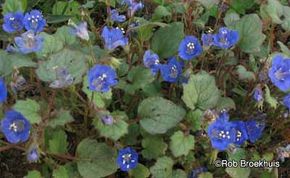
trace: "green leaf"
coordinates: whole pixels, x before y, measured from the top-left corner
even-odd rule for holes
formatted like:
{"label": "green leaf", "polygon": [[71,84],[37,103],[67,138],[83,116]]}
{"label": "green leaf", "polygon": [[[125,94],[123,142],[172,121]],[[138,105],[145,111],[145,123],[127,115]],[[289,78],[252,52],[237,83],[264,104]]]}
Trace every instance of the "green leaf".
{"label": "green leaf", "polygon": [[57,1],[53,6],[52,10],[52,14],[55,15],[76,15],[74,16],[80,15],[80,4],[76,1],[65,2],[63,1]]}
{"label": "green leaf", "polygon": [[234,29],[238,30],[240,38],[238,46],[245,52],[248,53],[260,52],[260,48],[266,37],[262,32],[262,23],[258,15],[256,14],[251,14],[243,16],[239,21],[237,21],[234,27]]}
{"label": "green leaf", "polygon": [[241,19],[240,18],[239,14],[238,14],[234,12],[227,12],[224,18],[224,23],[225,23],[227,27],[233,27],[236,23],[237,22]]}
{"label": "green leaf", "polygon": [[167,150],[167,144],[164,142],[162,137],[152,136],[151,136],[144,138],[142,141],[142,148],[143,146],[142,155],[143,157],[150,160],[151,159],[155,159],[161,156],[162,155],[164,155],[166,150]]}
{"label": "green leaf", "polygon": [[172,176],[172,168],[174,163],[172,159],[168,157],[164,156],[164,157],[159,158],[155,164],[150,168],[150,172],[151,172],[153,177],[156,178],[167,178]]}
{"label": "green leaf", "polygon": [[238,75],[240,80],[249,81],[255,81],[256,79],[255,74],[253,72],[249,71],[242,65],[238,65],[236,70],[237,70]]}
{"label": "green leaf", "polygon": [[44,43],[42,49],[38,52],[36,53],[39,58],[44,58],[49,56],[50,55],[59,51],[63,48],[64,44],[56,37],[52,35],[48,34],[44,32],[41,32],[40,35],[44,39]]}
{"label": "green leaf", "polygon": [[213,7],[214,5],[218,5],[219,1],[220,0],[197,0],[198,2],[202,4],[205,8],[209,9]]}
{"label": "green leaf", "polygon": [[152,50],[158,54],[160,58],[167,58],[172,56],[177,53],[178,47],[181,40],[183,39],[184,35],[184,27],[183,23],[179,22],[174,22],[176,23],[171,23],[170,25],[161,28],[154,33],[151,43],[151,46]]}
{"label": "green leaf", "polygon": [[163,17],[171,17],[171,12],[165,7],[160,5],[156,8],[155,9],[152,17],[152,21],[158,21],[162,20]]}
{"label": "green leaf", "polygon": [[262,16],[268,15],[266,16],[268,16],[272,19],[273,23],[280,24],[284,21],[281,20],[281,16],[283,15],[283,5],[277,0],[268,0],[268,3],[266,4],[261,5],[261,12]]}
{"label": "green leaf", "polygon": [[128,133],[128,124],[122,119],[127,117],[125,113],[112,112],[114,113],[111,114],[114,119],[114,123],[111,125],[104,124],[101,119],[101,118],[98,117],[94,119],[94,125],[97,130],[98,128],[98,130],[102,136],[113,139],[115,141],[119,140],[121,137]]}
{"label": "green leaf", "polygon": [[203,114],[203,112],[201,110],[197,109],[196,110],[192,111],[194,110],[189,111],[186,116],[186,118],[190,123],[191,129],[194,131],[201,130],[201,121]]}
{"label": "green leaf", "polygon": [[133,145],[137,143],[138,141],[138,137],[140,134],[140,128],[139,124],[135,123],[136,124],[130,124],[128,128],[128,134],[122,139],[122,143],[124,143],[126,145]]}
{"label": "green leaf", "polygon": [[28,119],[31,124],[38,123],[41,121],[41,118],[39,114],[40,106],[36,101],[29,99],[25,99],[27,100],[17,100],[16,104],[12,107],[17,111],[19,112],[27,119]]}
{"label": "green leaf", "polygon": [[48,24],[52,24],[57,23],[65,22],[74,17],[71,15],[55,15],[49,14],[46,16],[46,20]]}
{"label": "green leaf", "polygon": [[220,97],[220,93],[215,83],[215,81],[214,77],[209,75],[209,74],[203,72],[190,76],[188,83],[183,85],[183,93],[182,100],[185,102],[186,106],[193,110],[197,108],[204,110],[209,109],[215,107]]}
{"label": "green leaf", "polygon": [[59,40],[64,44],[71,45],[75,43],[77,39],[75,35],[72,35],[71,31],[71,27],[65,26],[61,26],[63,27],[58,28],[54,35],[55,38]]}
{"label": "green leaf", "polygon": [[150,173],[148,168],[141,164],[138,164],[136,168],[133,169],[129,172],[130,176],[131,174],[133,178],[146,178],[150,176]]}
{"label": "green leaf", "polygon": [[183,132],[179,131],[177,131],[169,138],[171,139],[170,146],[170,150],[171,150],[173,155],[176,157],[182,156],[182,155],[186,156],[189,152],[189,151],[194,149],[194,147],[195,141],[194,136],[190,135],[184,135]]}
{"label": "green leaf", "polygon": [[116,159],[116,153],[112,148],[108,146],[104,143],[99,143],[95,140],[89,139],[83,139],[79,144],[76,151],[78,159],[77,164],[79,173],[84,177],[89,178],[98,178],[105,177],[113,173],[117,170]]}
{"label": "green leaf", "polygon": [[87,68],[86,59],[89,57],[76,50],[72,50],[63,48],[64,49],[50,56],[49,55],[49,60],[41,63],[36,71],[37,74],[40,80],[47,82],[52,82],[56,80],[57,80],[56,71],[56,69],[60,67],[65,68],[67,69],[69,73],[74,79],[73,85],[74,84],[76,84],[82,81],[83,74],[85,74],[87,70]]}
{"label": "green leaf", "polygon": [[245,12],[245,10],[250,9],[255,4],[255,0],[231,0],[231,7],[230,5],[231,9],[232,9],[241,14],[244,14]]}
{"label": "green leaf", "polygon": [[3,11],[2,12],[3,15],[7,13],[12,12],[20,11],[25,12],[25,11],[27,7],[27,0],[5,0],[3,5],[2,6]]}
{"label": "green leaf", "polygon": [[48,125],[53,128],[54,128],[58,126],[63,126],[67,123],[74,121],[74,118],[71,116],[70,111],[65,110],[61,109],[57,114],[56,117],[49,121]]}
{"label": "green leaf", "polygon": [[25,177],[24,175],[24,178],[42,178],[41,173],[39,171],[35,170],[31,171],[28,171],[28,173]]}
{"label": "green leaf", "polygon": [[269,88],[266,84],[265,87],[265,100],[270,106],[271,107],[274,109],[276,109],[278,105],[278,101],[273,97],[272,98],[271,93]]}
{"label": "green leaf", "polygon": [[175,126],[182,120],[185,115],[185,110],[181,107],[176,105],[172,102],[168,100],[164,99],[160,97],[151,97],[142,101],[138,108],[138,114],[141,118],[140,124],[148,133],[153,134],[162,134],[167,132],[167,130]]}
{"label": "green leaf", "polygon": [[51,130],[47,130],[46,133],[48,138],[47,139],[48,146],[48,150],[50,153],[61,154],[66,153],[67,151],[68,144],[67,140],[67,136],[65,132],[64,131],[59,129],[60,130],[53,130],[51,134]]}
{"label": "green leaf", "polygon": [[182,170],[180,169],[176,169],[178,170],[174,170],[172,174],[172,177],[170,178],[187,178],[187,177],[186,173]]}
{"label": "green leaf", "polygon": [[55,178],[69,178],[68,171],[67,171],[65,166],[62,166],[58,167],[59,168],[53,170],[53,174],[52,177]]}
{"label": "green leaf", "polygon": [[278,41],[277,43],[278,43],[280,47],[282,52],[284,53],[282,54],[288,55],[286,56],[290,57],[290,50],[287,46],[282,43],[283,42]]}
{"label": "green leaf", "polygon": [[220,97],[220,99],[218,101],[217,107],[215,107],[219,110],[226,109],[234,109],[235,111],[236,107],[234,100],[229,97]]}

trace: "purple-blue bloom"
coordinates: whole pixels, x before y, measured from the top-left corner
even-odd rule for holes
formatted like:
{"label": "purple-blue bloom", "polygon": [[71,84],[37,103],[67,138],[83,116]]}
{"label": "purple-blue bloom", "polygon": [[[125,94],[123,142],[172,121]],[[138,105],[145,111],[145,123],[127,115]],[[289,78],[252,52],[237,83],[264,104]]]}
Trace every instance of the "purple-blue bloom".
{"label": "purple-blue bloom", "polygon": [[290,111],[290,94],[286,95],[283,99],[283,105],[286,106]]}
{"label": "purple-blue bloom", "polygon": [[161,65],[159,60],[159,56],[155,53],[150,50],[146,50],[148,51],[145,51],[143,58],[143,62],[145,66],[146,67],[151,69],[151,73],[154,75],[156,75],[156,72],[157,74],[159,70]]}
{"label": "purple-blue bloom", "polygon": [[242,121],[233,121],[232,124],[233,122],[236,131],[236,135],[235,139],[234,144],[239,145],[239,146],[243,144],[248,138],[246,127],[245,123]]}
{"label": "purple-blue bloom", "polygon": [[239,35],[238,31],[229,29],[225,27],[221,27],[223,28],[220,28],[218,33],[213,36],[213,44],[218,47],[221,48],[225,49],[230,48],[236,44],[239,40]]}
{"label": "purple-blue bloom", "polygon": [[89,35],[88,31],[87,22],[82,22],[78,25],[75,25],[73,29],[72,28],[72,33],[82,39],[88,41],[89,39]]}
{"label": "purple-blue bloom", "polygon": [[126,171],[127,172],[132,169],[136,168],[138,164],[138,154],[134,149],[130,147],[126,147],[126,148],[119,150],[118,156],[117,159],[117,163],[122,171]]}
{"label": "purple-blue bloom", "polygon": [[178,60],[174,57],[171,57],[168,62],[167,64],[164,64],[160,66],[161,74],[163,78],[163,80],[172,83],[176,83],[179,79],[182,73],[182,69],[183,65],[181,62],[177,61]]}
{"label": "purple-blue bloom", "polygon": [[124,15],[119,15],[119,14],[118,10],[114,9],[109,12],[111,12],[111,16],[110,17],[112,21],[117,22],[124,22],[126,20],[126,16]]}
{"label": "purple-blue bloom", "polygon": [[2,103],[6,101],[8,93],[5,82],[4,82],[3,78],[0,78],[0,103]]}
{"label": "purple-blue bloom", "polygon": [[253,98],[254,100],[258,102],[262,101],[263,99],[263,92],[260,86],[258,86],[254,89]]}
{"label": "purple-blue bloom", "polygon": [[88,73],[88,77],[89,89],[93,91],[104,92],[108,92],[110,89],[110,87],[115,85],[118,83],[117,79],[117,75],[115,71],[112,67],[104,65],[98,65],[98,64],[91,68]]}
{"label": "purple-blue bloom", "polygon": [[137,2],[134,0],[122,0],[121,3],[122,4],[126,4],[128,7],[128,14],[131,18],[135,13],[135,12],[144,8],[144,4],[141,2]]}
{"label": "purple-blue bloom", "polygon": [[19,12],[14,12],[8,13],[4,15],[4,22],[2,26],[4,31],[10,33],[18,32],[22,30],[24,26],[23,21],[24,16],[23,13],[18,11]]}
{"label": "purple-blue bloom", "polygon": [[9,142],[14,144],[17,143],[24,142],[28,140],[30,134],[30,130],[31,126],[28,120],[20,113],[13,110],[12,110],[5,112],[5,116],[4,118],[1,122],[1,129],[5,136],[8,141]]}
{"label": "purple-blue bloom", "polygon": [[281,90],[285,92],[290,89],[290,60],[289,58],[285,58],[285,60],[282,55],[275,55],[273,58],[272,62],[272,66],[270,68],[268,72],[268,75],[272,83]]}
{"label": "purple-blue bloom", "polygon": [[114,120],[112,116],[110,115],[103,115],[105,116],[101,116],[101,121],[106,125],[112,125],[114,122]]}
{"label": "purple-blue bloom", "polygon": [[32,144],[29,148],[27,152],[27,153],[26,157],[28,162],[33,163],[38,161],[39,159],[40,154],[39,156],[38,146],[36,144]]}
{"label": "purple-blue bloom", "polygon": [[223,151],[227,149],[229,145],[230,144],[235,142],[236,140],[236,133],[235,124],[232,123],[228,121],[228,116],[225,112],[224,114],[220,115],[216,120],[208,126],[207,133],[211,141],[212,147],[213,147],[218,150]]}
{"label": "purple-blue bloom", "polygon": [[202,37],[201,38],[203,46],[212,46],[213,44],[213,36],[215,35],[211,34],[202,34]]}
{"label": "purple-blue bloom", "polygon": [[39,32],[43,31],[43,30],[46,25],[46,21],[43,17],[42,13],[38,10],[30,10],[32,11],[28,12],[25,14],[23,22],[26,30],[28,31],[31,30],[35,32],[35,33],[39,33]]}
{"label": "purple-blue bloom", "polygon": [[101,35],[105,43],[105,48],[111,50],[113,50],[119,46],[125,47],[128,43],[128,38],[124,36],[122,30],[121,30],[118,28],[112,28],[105,26],[103,29],[102,33]]}
{"label": "purple-blue bloom", "polygon": [[199,41],[196,37],[192,36],[187,36],[180,42],[179,46],[179,50],[178,48],[179,55],[182,59],[186,60],[190,60],[198,56],[202,53],[202,47]]}
{"label": "purple-blue bloom", "polygon": [[21,53],[26,54],[39,51],[42,49],[43,45],[43,37],[39,36],[40,35],[35,35],[34,32],[30,31],[27,31],[20,36],[22,37],[15,37],[15,42],[18,49]]}
{"label": "purple-blue bloom", "polygon": [[245,122],[245,124],[247,132],[248,138],[252,144],[253,143],[256,142],[261,136],[263,131],[265,127],[265,123],[263,122],[258,122],[254,120],[249,121]]}

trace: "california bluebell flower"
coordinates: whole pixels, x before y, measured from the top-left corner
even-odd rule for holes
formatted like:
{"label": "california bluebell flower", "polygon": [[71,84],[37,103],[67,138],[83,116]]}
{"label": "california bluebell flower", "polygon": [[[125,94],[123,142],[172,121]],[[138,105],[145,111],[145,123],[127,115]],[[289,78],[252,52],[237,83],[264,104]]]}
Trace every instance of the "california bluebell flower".
{"label": "california bluebell flower", "polygon": [[112,116],[110,115],[104,115],[102,116],[101,117],[101,121],[106,125],[112,125],[114,122],[114,120]]}
{"label": "california bluebell flower", "polygon": [[54,88],[64,88],[69,86],[73,84],[74,80],[73,76],[69,73],[68,69],[64,67],[57,67],[56,70],[56,80],[52,82],[49,86],[49,87]]}
{"label": "california bluebell flower", "polygon": [[124,36],[122,30],[121,30],[118,28],[112,28],[105,26],[103,29],[102,33],[101,35],[105,43],[105,48],[111,50],[113,50],[119,46],[125,47],[128,43],[128,38]]}
{"label": "california bluebell flower", "polygon": [[24,26],[23,24],[23,20],[24,16],[22,12],[18,11],[19,12],[11,12],[4,15],[4,22],[2,26],[4,31],[10,33],[18,32],[22,30]]}
{"label": "california bluebell flower", "polygon": [[143,62],[145,66],[146,67],[151,69],[151,73],[154,75],[156,75],[156,72],[157,74],[159,70],[161,65],[159,60],[159,56],[155,53],[150,50],[146,50],[148,51],[145,51],[143,58]]}
{"label": "california bluebell flower", "polygon": [[239,145],[239,146],[243,144],[248,138],[245,122],[241,121],[233,121],[232,123],[234,126],[236,132],[236,136],[235,139],[234,144]]}
{"label": "california bluebell flower", "polygon": [[6,85],[3,79],[4,78],[0,78],[0,103],[2,103],[6,101],[8,93]]}
{"label": "california bluebell flower", "polygon": [[28,162],[33,163],[38,161],[40,156],[38,148],[38,145],[34,143],[28,148],[28,149],[26,157]]}
{"label": "california bluebell flower", "polygon": [[46,21],[43,16],[41,12],[38,10],[31,10],[31,11],[26,13],[23,20],[24,26],[27,31],[35,31],[33,32],[38,33],[42,31],[46,25]]}
{"label": "california bluebell flower", "polygon": [[118,11],[119,10],[113,9],[109,12],[111,12],[111,16],[110,17],[112,21],[117,22],[124,22],[126,20],[126,16],[124,15],[120,15]]}
{"label": "california bluebell flower", "polygon": [[104,92],[108,92],[110,89],[110,87],[115,85],[118,83],[117,79],[117,75],[115,71],[112,67],[104,65],[95,65],[94,67],[90,69],[88,73],[88,77],[89,89],[93,91]]}
{"label": "california bluebell flower", "polygon": [[134,0],[122,0],[121,3],[122,4],[126,4],[128,7],[128,16],[132,17],[135,13],[135,12],[144,8],[144,4],[141,2],[137,2]]}
{"label": "california bluebell flower", "polygon": [[30,134],[30,130],[31,126],[28,120],[20,113],[13,110],[12,110],[5,112],[5,116],[4,118],[1,122],[1,129],[5,136],[8,141],[9,142],[14,144],[17,143],[24,142],[28,140]]}
{"label": "california bluebell flower", "polygon": [[15,37],[15,40],[14,38],[17,47],[21,53],[26,54],[34,52],[37,52],[41,50],[43,46],[43,37],[39,36],[40,35],[35,35],[34,32],[30,31],[27,31],[20,36],[22,37]]}
{"label": "california bluebell flower", "polygon": [[257,141],[262,135],[262,133],[265,127],[265,123],[261,121],[262,122],[254,121],[256,120],[253,120],[245,122],[246,129],[247,131],[248,139],[253,143]]}
{"label": "california bluebell flower", "polygon": [[218,150],[223,151],[227,149],[230,144],[235,142],[236,140],[236,132],[234,123],[228,122],[228,116],[227,114],[223,114],[217,118],[216,121],[215,121],[208,126],[207,133],[211,141],[212,147],[213,147]]}
{"label": "california bluebell flower", "polygon": [[221,48],[225,49],[230,48],[236,44],[239,40],[239,35],[238,31],[229,29],[225,27],[221,27],[223,28],[220,28],[218,33],[213,36],[213,44],[218,47]]}
{"label": "california bluebell flower", "polygon": [[283,99],[283,105],[287,107],[288,110],[290,110],[290,94],[286,95]]}
{"label": "california bluebell flower", "polygon": [[89,39],[89,34],[87,24],[87,22],[82,22],[78,25],[74,25],[76,24],[72,25],[74,26],[72,30],[72,33],[82,39],[88,41]]}
{"label": "california bluebell flower", "polygon": [[185,60],[190,60],[198,56],[202,53],[202,47],[199,41],[196,37],[192,36],[187,36],[180,42],[179,46],[178,53],[181,58]]}
{"label": "california bluebell flower", "polygon": [[181,62],[177,61],[178,60],[174,57],[171,57],[168,62],[167,64],[164,64],[160,66],[160,69],[163,80],[172,83],[176,83],[179,79],[182,73],[182,69],[183,65]]}
{"label": "california bluebell flower", "polygon": [[117,163],[122,171],[124,171],[128,172],[128,171],[137,167],[138,163],[138,154],[134,149],[130,147],[126,147],[126,148],[119,150],[118,156],[117,159]]}
{"label": "california bluebell flower", "polygon": [[272,65],[268,72],[268,75],[272,83],[281,90],[285,92],[286,91],[290,89],[290,60],[289,58],[285,58],[285,60],[282,55],[276,55],[273,57],[272,64]]}
{"label": "california bluebell flower", "polygon": [[207,171],[207,168],[203,167],[199,167],[197,168],[192,170],[190,173],[188,178],[198,178],[199,174],[200,174]]}
{"label": "california bluebell flower", "polygon": [[263,99],[263,92],[260,86],[258,86],[254,89],[253,98],[254,100],[258,102],[262,101]]}
{"label": "california bluebell flower", "polygon": [[202,37],[201,38],[203,46],[212,46],[213,44],[213,36],[215,35],[211,34],[202,34]]}

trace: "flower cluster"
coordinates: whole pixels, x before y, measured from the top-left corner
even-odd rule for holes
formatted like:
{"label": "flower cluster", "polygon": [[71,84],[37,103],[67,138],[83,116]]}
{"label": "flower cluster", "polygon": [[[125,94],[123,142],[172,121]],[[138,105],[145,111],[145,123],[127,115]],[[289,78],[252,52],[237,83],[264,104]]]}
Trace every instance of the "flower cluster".
{"label": "flower cluster", "polygon": [[262,136],[262,132],[265,126],[264,123],[261,123],[254,120],[246,121],[247,122],[239,121],[229,121],[229,115],[225,112],[221,114],[220,114],[218,118],[214,122],[209,125],[207,132],[209,137],[211,141],[212,146],[216,149],[223,151],[227,149],[230,144],[234,144],[235,145],[240,146],[247,140],[248,140],[253,143]]}
{"label": "flower cluster", "polygon": [[33,53],[31,52],[36,52],[42,49],[43,43],[43,38],[38,35],[43,30],[46,25],[46,21],[43,17],[42,13],[40,11],[36,10],[31,10],[31,11],[24,14],[21,12],[14,12],[8,13],[4,15],[4,22],[2,26],[4,31],[8,32],[9,33],[21,32],[25,28],[26,32],[14,38],[15,43],[16,47],[9,45],[7,51],[20,52],[24,54]]}
{"label": "flower cluster", "polygon": [[227,49],[233,47],[239,40],[239,35],[238,31],[229,29],[225,27],[221,27],[223,28],[220,28],[218,33],[216,34],[202,34],[202,41],[204,46],[215,46],[223,49]]}

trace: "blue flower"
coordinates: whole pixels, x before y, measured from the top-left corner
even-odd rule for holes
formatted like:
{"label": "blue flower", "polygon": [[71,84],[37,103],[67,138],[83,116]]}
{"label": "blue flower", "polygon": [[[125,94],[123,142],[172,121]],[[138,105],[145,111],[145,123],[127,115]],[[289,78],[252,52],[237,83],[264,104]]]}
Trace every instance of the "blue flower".
{"label": "blue flower", "polygon": [[228,115],[226,114],[222,114],[219,118],[208,126],[207,133],[211,141],[212,146],[216,149],[222,151],[226,150],[228,148],[229,144],[234,143],[236,139],[236,134],[235,125],[232,123],[227,121],[228,117],[227,119]]}
{"label": "blue flower", "polygon": [[245,123],[242,121],[235,121],[231,123],[234,125],[236,131],[236,135],[235,139],[234,144],[239,145],[239,146],[243,144],[248,138],[246,127]]}
{"label": "blue flower", "polygon": [[43,37],[39,36],[40,35],[36,35],[31,31],[27,31],[20,36],[22,37],[15,37],[15,42],[17,47],[21,53],[26,54],[39,51],[42,49],[43,45]]}
{"label": "blue flower", "polygon": [[24,26],[23,24],[23,20],[24,16],[22,12],[10,12],[12,13],[8,13],[4,15],[4,22],[2,26],[4,31],[9,32],[7,33],[12,33],[21,31],[22,30]]}
{"label": "blue flower", "polygon": [[272,83],[281,90],[285,92],[286,91],[290,89],[290,59],[286,58],[285,60],[282,55],[276,55],[273,57],[272,64],[272,65],[268,72],[268,75]]}
{"label": "blue flower", "polygon": [[109,66],[103,65],[95,65],[94,67],[90,69],[88,73],[88,77],[89,89],[93,91],[104,92],[108,92],[110,89],[110,87],[115,85],[118,83],[117,79],[117,75],[114,69]]}
{"label": "blue flower", "polygon": [[194,58],[198,56],[202,53],[202,47],[197,38],[193,36],[187,36],[180,42],[178,51],[181,58],[185,60],[189,60]]}
{"label": "blue flower", "polygon": [[286,95],[283,99],[283,105],[286,106],[290,111],[290,94]]}
{"label": "blue flower", "polygon": [[213,36],[214,42],[213,44],[218,47],[221,48],[225,49],[230,48],[236,44],[239,40],[239,35],[238,31],[234,30],[231,30],[225,27],[221,27],[223,28],[220,28],[218,33]]}
{"label": "blue flower", "polygon": [[214,35],[212,34],[202,34],[202,37],[201,38],[203,46],[212,46],[213,44],[213,42],[214,38],[213,40]]}
{"label": "blue flower", "polygon": [[154,53],[150,50],[146,50],[148,51],[145,51],[143,58],[143,62],[145,66],[146,67],[151,69],[151,73],[154,75],[158,72],[160,68],[160,64],[159,57],[156,53]]}
{"label": "blue flower", "polygon": [[74,28],[72,29],[72,33],[82,39],[88,41],[89,39],[89,35],[87,26],[87,22],[83,22],[78,25],[74,25]]}
{"label": "blue flower", "polygon": [[6,101],[8,93],[7,90],[6,85],[3,79],[1,77],[0,80],[0,103],[2,103]]}
{"label": "blue flower", "polygon": [[119,15],[119,13],[116,9],[112,9],[114,10],[111,10],[111,17],[110,17],[112,21],[117,22],[124,22],[126,19],[125,15]]}
{"label": "blue flower", "polygon": [[194,169],[190,172],[189,177],[190,178],[198,178],[199,174],[200,174],[207,171],[207,168],[203,167],[199,167],[199,168]]}
{"label": "blue flower", "polygon": [[54,70],[56,70],[56,80],[55,80],[51,83],[50,83],[49,87],[54,88],[65,88],[73,84],[74,80],[74,78],[69,72],[67,68],[63,67],[58,67]]}
{"label": "blue flower", "polygon": [[104,115],[102,116],[101,117],[101,121],[106,125],[112,125],[114,122],[114,120],[112,116],[110,115]]}
{"label": "blue flower", "polygon": [[182,67],[183,67],[182,63],[178,62],[175,57],[171,57],[168,62],[167,64],[164,64],[160,66],[161,74],[163,78],[163,80],[172,83],[176,83],[179,79],[182,73]]}
{"label": "blue flower", "polygon": [[38,144],[37,146],[34,142],[29,148],[27,152],[27,153],[26,157],[28,162],[33,163],[38,161],[39,159],[39,155],[40,157],[38,149]]}
{"label": "blue flower", "polygon": [[28,12],[25,14],[23,22],[26,30],[28,31],[31,30],[35,32],[36,33],[43,31],[43,30],[46,25],[46,21],[43,17],[42,13],[38,10],[33,10],[29,12]]}
{"label": "blue flower", "polygon": [[263,100],[263,92],[260,86],[259,86],[254,89],[253,98],[255,101],[259,102]]}
{"label": "blue flower", "polygon": [[133,149],[129,147],[122,149],[118,152],[117,163],[122,171],[124,171],[128,172],[128,171],[137,167],[138,161],[138,156],[137,152]]}
{"label": "blue flower", "polygon": [[102,33],[101,35],[105,43],[105,48],[110,49],[108,50],[113,50],[119,46],[125,47],[128,43],[128,38],[124,37],[122,30],[121,30],[118,28],[110,28],[106,26],[103,29]]}
{"label": "blue flower", "polygon": [[24,142],[28,140],[30,134],[30,130],[31,126],[28,120],[20,113],[13,110],[12,110],[5,112],[5,116],[4,118],[1,122],[1,128],[8,142],[15,144],[15,143]]}
{"label": "blue flower", "polygon": [[249,121],[245,122],[246,129],[247,131],[248,139],[253,143],[260,138],[265,127],[265,123],[263,122],[258,122],[254,120]]}
{"label": "blue flower", "polygon": [[144,8],[144,4],[141,2],[137,2],[134,0],[122,0],[121,3],[122,4],[124,4],[128,6],[129,7],[128,10],[128,14],[131,18],[135,13],[135,12]]}

